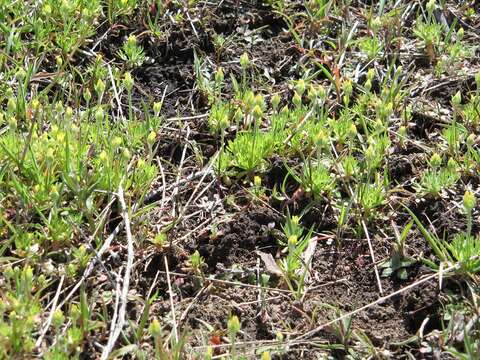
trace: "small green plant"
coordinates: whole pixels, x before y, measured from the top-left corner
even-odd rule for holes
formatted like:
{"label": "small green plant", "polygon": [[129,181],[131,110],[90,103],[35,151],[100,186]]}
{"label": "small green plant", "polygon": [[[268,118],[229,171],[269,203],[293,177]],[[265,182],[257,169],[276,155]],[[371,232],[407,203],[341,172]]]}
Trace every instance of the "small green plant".
{"label": "small green plant", "polygon": [[239,332],[241,328],[239,319],[236,315],[232,315],[228,320],[227,325],[227,329],[228,335],[230,342],[230,358],[233,360],[237,359],[236,350],[236,341],[237,335]]}
{"label": "small green plant", "polygon": [[283,229],[286,240],[286,243],[280,242],[285,247],[282,251],[286,256],[278,262],[278,266],[281,271],[283,278],[294,295],[298,300],[303,295],[305,279],[308,273],[311,259],[304,258],[305,253],[309,244],[312,240],[313,229],[305,233],[304,227],[299,224],[300,218],[296,216],[288,216]]}
{"label": "small green plant", "polygon": [[419,193],[425,195],[436,197],[440,195],[441,191],[456,184],[460,177],[457,167],[454,161],[449,161],[448,165],[444,167],[441,166],[442,160],[440,156],[435,153],[431,158],[429,163],[431,167],[423,174],[418,182],[413,185]]}
{"label": "small green plant", "polygon": [[405,280],[408,278],[408,274],[407,269],[416,262],[414,259],[408,257],[405,252],[405,242],[408,235],[413,224],[413,222],[409,222],[403,229],[400,233],[394,224],[394,231],[396,240],[393,246],[392,254],[389,260],[380,265],[381,269],[383,267],[382,276],[387,277],[392,276],[394,273],[400,280]]}
{"label": "small green plant", "polygon": [[141,45],[139,45],[136,36],[130,35],[125,42],[122,47],[118,54],[121,59],[130,67],[139,67],[144,63],[145,59],[144,51]]}

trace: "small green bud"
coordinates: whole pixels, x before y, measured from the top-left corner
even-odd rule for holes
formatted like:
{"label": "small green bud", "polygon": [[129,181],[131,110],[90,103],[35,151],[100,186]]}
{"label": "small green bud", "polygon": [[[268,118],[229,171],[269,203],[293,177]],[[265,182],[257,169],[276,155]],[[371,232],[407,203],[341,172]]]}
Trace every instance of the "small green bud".
{"label": "small green bud", "polygon": [[132,77],[130,72],[126,72],[124,76],[124,83],[125,87],[129,93],[132,89],[134,84],[134,81]]}
{"label": "small green bud", "polygon": [[96,121],[100,122],[101,121],[103,120],[105,115],[102,107],[98,107],[95,112],[95,117]]}
{"label": "small green bud", "polygon": [[156,132],[152,130],[148,135],[147,138],[147,142],[150,146],[151,145],[155,142],[157,136]]}
{"label": "small green bud", "polygon": [[471,211],[476,205],[476,198],[473,192],[469,190],[468,190],[464,193],[463,198],[463,205],[467,211]]}
{"label": "small green bud", "polygon": [[261,177],[257,176],[254,176],[253,183],[254,181],[254,186],[259,187],[261,186],[262,182],[262,181]]}
{"label": "small green bud", "polygon": [[137,39],[135,35],[130,35],[127,39],[127,43],[130,45],[136,45],[137,43]]}
{"label": "small green bud", "polygon": [[63,64],[63,60],[61,56],[57,55],[55,58],[56,64],[59,69]]}
{"label": "small green bud", "polygon": [[65,111],[65,119],[69,121],[72,119],[73,115],[73,109],[69,106],[68,105]]}
{"label": "small green bud", "polygon": [[153,106],[153,110],[155,115],[156,116],[158,117],[160,113],[162,107],[162,103],[160,102],[154,102]]}
{"label": "small green bud", "polygon": [[215,75],[215,83],[218,85],[222,84],[224,80],[224,74],[223,69],[222,67],[218,67],[216,72]]}
{"label": "small green bud", "polygon": [[98,79],[98,80],[94,87],[98,97],[104,96],[103,95],[105,91],[105,83],[100,79]]}
{"label": "small green bud", "polygon": [[263,111],[259,105],[255,105],[255,107],[253,109],[252,113],[255,119],[260,119],[263,115]]}
{"label": "small green bud", "polygon": [[353,91],[353,85],[351,80],[346,80],[343,84],[343,86],[344,96],[349,97],[350,97]]}
{"label": "small green bud", "polygon": [[55,328],[59,328],[62,324],[63,325],[65,318],[63,312],[62,313],[61,309],[56,309],[54,313],[52,319],[52,323]]}
{"label": "small green bud", "polygon": [[240,108],[236,110],[234,115],[234,119],[236,123],[240,123],[243,119],[244,115],[241,109]]}
{"label": "small green bud", "polygon": [[371,28],[375,33],[379,31],[382,25],[382,22],[380,18],[378,17],[376,17],[371,20]]}
{"label": "small green bud", "polygon": [[102,150],[99,155],[99,160],[103,163],[108,160],[108,155],[106,151],[104,150]]}
{"label": "small green bud", "polygon": [[227,327],[230,338],[235,338],[236,334],[240,331],[240,323],[238,318],[236,315],[232,315],[234,316],[231,316],[227,323]]}
{"label": "small green bud", "polygon": [[262,351],[261,360],[271,360],[271,356],[269,351],[264,351],[263,353]]}
{"label": "small green bud", "polygon": [[452,104],[457,107],[460,106],[462,99],[460,91],[456,91],[458,92],[452,97]]}
{"label": "small green bud", "polygon": [[89,102],[90,101],[92,96],[90,90],[87,88],[86,88],[83,93],[83,96],[86,102]]}
{"label": "small green bud", "polygon": [[122,151],[122,158],[125,160],[129,160],[131,156],[131,155],[130,151],[126,148],[125,147]]}
{"label": "small green bud", "polygon": [[356,137],[357,133],[357,129],[355,124],[352,123],[349,128],[348,133],[349,137],[353,138]]}
{"label": "small green bud", "polygon": [[278,94],[274,94],[271,99],[272,110],[276,111],[280,103],[281,99],[279,95]]}
{"label": "small green bud", "polygon": [[438,153],[434,153],[431,157],[429,163],[430,161],[430,165],[434,168],[438,168],[441,165],[442,161],[442,160],[439,154]]}
{"label": "small green bud", "polygon": [[113,138],[112,143],[113,146],[116,147],[120,146],[122,143],[122,138],[118,136],[117,136]]}
{"label": "small green bud", "polygon": [[288,244],[289,246],[293,246],[297,245],[298,241],[298,237],[296,235],[292,235],[288,237]]}
{"label": "small green bud", "polygon": [[369,92],[370,92],[372,87],[372,83],[370,79],[367,79],[364,85],[364,86],[368,93]]}
{"label": "small green bud", "polygon": [[430,14],[432,14],[435,9],[436,5],[435,0],[429,0],[426,6],[427,12]]}
{"label": "small green bud", "polygon": [[318,97],[323,101],[326,97],[326,92],[325,88],[321,85],[317,88]]}
{"label": "small green bud", "polygon": [[447,162],[447,166],[448,168],[453,170],[457,170],[458,164],[454,159],[450,157]]}
{"label": "small green bud", "polygon": [[459,41],[463,39],[464,35],[464,31],[463,27],[460,27],[458,31],[457,32],[457,40]]}
{"label": "small green bud", "polygon": [[399,135],[403,138],[405,138],[407,135],[407,128],[404,126],[400,126],[399,129]]}
{"label": "small green bud", "polygon": [[304,94],[306,87],[305,81],[303,79],[299,79],[301,80],[298,80],[295,87],[295,91],[301,96]]}
{"label": "small green bud", "polygon": [[26,77],[26,73],[24,69],[22,68],[21,68],[16,72],[15,76],[18,82],[22,82],[25,78]]}
{"label": "small green bud", "polygon": [[295,92],[292,100],[294,104],[296,107],[300,107],[302,104],[302,100],[300,95],[296,92]]}
{"label": "small green bud", "polygon": [[254,98],[254,104],[262,108],[262,110],[265,106],[265,102],[264,97],[260,94],[256,94]]}
{"label": "small green bud", "polygon": [[247,91],[244,98],[244,101],[247,109],[251,109],[254,107],[255,103],[255,97],[252,91]]}
{"label": "small green bud", "polygon": [[472,133],[473,134],[471,134],[467,137],[466,142],[468,147],[472,147],[475,142],[476,138],[476,135]]}
{"label": "small green bud", "polygon": [[370,68],[367,73],[367,79],[372,80],[373,80],[373,79],[375,75],[375,70],[372,68]]}
{"label": "small green bud", "polygon": [[7,122],[10,129],[15,130],[17,127],[17,121],[16,117],[12,116],[10,118],[9,116],[8,122]]}
{"label": "small green bud", "polygon": [[250,64],[250,61],[247,53],[245,51],[240,57],[240,65],[244,70],[247,69]]}
{"label": "small green bud", "polygon": [[9,97],[7,103],[7,109],[8,113],[13,114],[16,112],[16,101],[14,97]]}
{"label": "small green bud", "polygon": [[307,96],[311,102],[315,101],[318,96],[317,89],[312,85],[310,85],[309,88]]}
{"label": "small green bud", "polygon": [[155,337],[159,337],[161,334],[161,327],[159,321],[155,318],[151,323],[149,327],[149,332],[151,336]]}

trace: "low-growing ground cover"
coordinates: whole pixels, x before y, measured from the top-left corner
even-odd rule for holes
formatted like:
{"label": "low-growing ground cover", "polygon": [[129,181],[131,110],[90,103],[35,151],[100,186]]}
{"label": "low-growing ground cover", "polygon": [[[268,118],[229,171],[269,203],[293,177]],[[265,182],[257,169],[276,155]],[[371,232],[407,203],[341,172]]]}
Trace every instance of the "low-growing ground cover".
{"label": "low-growing ground cover", "polygon": [[388,1],[187,0],[45,0],[41,2],[0,0],[0,359],[42,358],[277,359],[452,358],[469,359],[480,358],[479,290],[480,254],[479,224],[480,132],[479,5],[477,1]]}

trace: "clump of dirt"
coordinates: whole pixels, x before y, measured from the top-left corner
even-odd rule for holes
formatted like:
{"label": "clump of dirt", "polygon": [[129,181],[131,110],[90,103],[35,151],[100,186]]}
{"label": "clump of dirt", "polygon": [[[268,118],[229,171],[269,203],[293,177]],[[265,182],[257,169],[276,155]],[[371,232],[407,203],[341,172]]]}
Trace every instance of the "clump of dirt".
{"label": "clump of dirt", "polygon": [[234,264],[250,264],[254,263],[257,256],[254,251],[257,250],[274,253],[277,247],[277,243],[275,237],[271,234],[271,229],[279,226],[283,218],[272,210],[265,208],[250,208],[238,214],[228,223],[220,226],[219,230],[220,236],[214,239],[207,239],[199,244],[199,252],[205,259],[210,268],[214,268],[217,264],[222,263],[225,267],[229,267]]}

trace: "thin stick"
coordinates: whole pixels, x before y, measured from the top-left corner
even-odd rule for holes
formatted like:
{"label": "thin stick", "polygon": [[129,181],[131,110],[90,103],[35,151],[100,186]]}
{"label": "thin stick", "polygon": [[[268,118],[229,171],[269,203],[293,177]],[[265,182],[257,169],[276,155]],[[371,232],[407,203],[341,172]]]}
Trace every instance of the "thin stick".
{"label": "thin stick", "polygon": [[369,248],[370,255],[373,263],[374,265],[374,270],[380,294],[383,294],[383,290],[379,273],[377,264],[375,260],[375,257],[373,247],[365,221],[362,218],[362,224],[367,240]]}
{"label": "thin stick", "polygon": [[127,251],[128,253],[127,262],[123,284],[121,298],[121,305],[119,311],[119,316],[113,334],[109,338],[108,342],[102,353],[101,360],[106,360],[113,348],[117,339],[121,332],[125,323],[126,308],[128,301],[128,297],[130,278],[134,255],[133,240],[128,212],[124,197],[122,185],[120,185],[118,189],[118,197],[121,207],[122,215],[125,225],[125,229],[127,241]]}
{"label": "thin stick", "polygon": [[176,343],[178,343],[178,337],[177,326],[175,316],[175,311],[173,297],[173,292],[171,286],[170,272],[169,271],[168,262],[166,256],[164,256],[164,260],[166,272],[168,286],[169,292],[171,311],[172,315],[173,329],[173,333]]}
{"label": "thin stick", "polygon": [[125,122],[125,119],[123,113],[121,104],[113,75],[110,64],[106,63],[108,70],[114,93],[114,96],[116,100],[118,108],[118,113],[120,116],[123,122]]}
{"label": "thin stick", "polygon": [[55,295],[53,301],[50,313],[46,323],[40,335],[35,344],[35,347],[39,347],[50,326],[53,319],[54,314],[56,310],[56,306],[63,284],[65,277],[66,276],[62,275]]}

